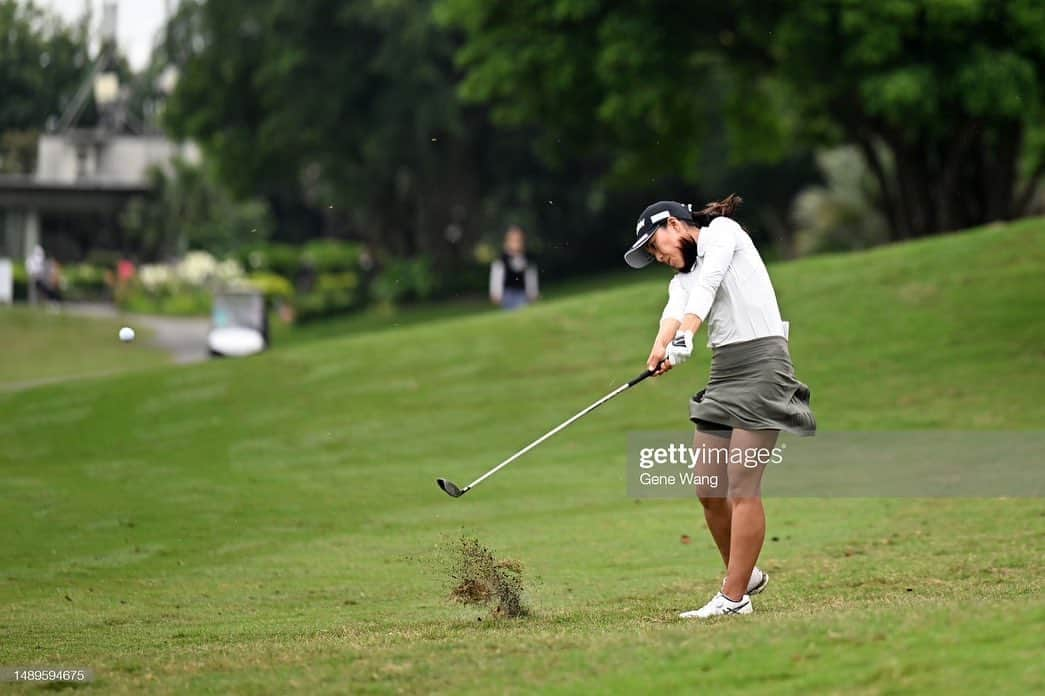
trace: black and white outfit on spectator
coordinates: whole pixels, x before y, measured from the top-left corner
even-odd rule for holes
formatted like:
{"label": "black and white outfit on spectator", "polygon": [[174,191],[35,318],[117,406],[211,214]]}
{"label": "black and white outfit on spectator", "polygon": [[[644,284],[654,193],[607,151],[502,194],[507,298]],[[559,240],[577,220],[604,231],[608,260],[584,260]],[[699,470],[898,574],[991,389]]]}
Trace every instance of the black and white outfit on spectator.
{"label": "black and white outfit on spectator", "polygon": [[493,261],[490,268],[489,295],[505,309],[515,309],[525,306],[536,299],[539,295],[537,266],[528,259],[526,255],[502,253],[500,257]]}

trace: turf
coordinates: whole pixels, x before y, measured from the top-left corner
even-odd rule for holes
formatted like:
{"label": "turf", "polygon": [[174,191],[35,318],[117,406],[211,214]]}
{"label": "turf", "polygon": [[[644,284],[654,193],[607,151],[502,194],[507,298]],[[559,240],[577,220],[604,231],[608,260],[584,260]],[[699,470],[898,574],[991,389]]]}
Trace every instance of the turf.
{"label": "turf", "polygon": [[171,362],[167,354],[150,346],[148,331],[140,331],[134,343],[124,344],[118,340],[117,333],[121,325],[116,320],[88,318],[52,312],[45,309],[33,310],[23,307],[0,306],[0,390],[9,390],[34,384],[77,377],[96,376],[161,365]]}
{"label": "turf", "polygon": [[[291,325],[285,324],[274,311],[270,322],[273,344],[277,348],[326,338],[343,337],[354,334],[394,330],[439,319],[456,318],[500,311],[481,293],[445,298],[439,301],[420,302],[398,306],[375,306],[359,312]],[[619,272],[546,283],[541,292],[541,300],[557,300],[578,294],[636,283],[642,279],[640,275]]]}
{"label": "turf", "polygon": [[[464,483],[642,369],[666,290],[667,276],[652,270],[639,282],[550,301],[516,314],[485,313],[312,342],[252,359],[163,368],[0,395],[3,489],[0,495],[0,665],[91,666],[99,693],[472,692],[617,692],[709,691],[728,693],[1031,693],[1045,690],[1041,651],[1045,503],[1040,499],[766,499],[769,533],[762,562],[773,578],[754,615],[736,620],[681,624],[674,615],[706,600],[723,576],[695,501],[631,501],[623,487],[627,432],[685,427],[685,403],[707,373],[707,351],[662,379],[647,381],[548,442],[458,501],[436,488],[437,475]],[[810,385],[821,429],[918,429],[1041,430],[1045,424],[1045,321],[1045,220],[1038,219],[843,256],[821,257],[772,266],[799,376]],[[475,536],[498,556],[521,561],[531,616],[501,621],[449,601],[447,551],[461,535]]]}

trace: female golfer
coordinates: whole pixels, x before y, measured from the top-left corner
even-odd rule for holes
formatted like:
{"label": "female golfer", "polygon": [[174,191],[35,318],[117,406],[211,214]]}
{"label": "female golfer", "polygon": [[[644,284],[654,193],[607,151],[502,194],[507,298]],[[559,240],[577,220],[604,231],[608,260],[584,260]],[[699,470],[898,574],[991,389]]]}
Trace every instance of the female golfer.
{"label": "female golfer", "polygon": [[637,223],[637,240],[625,254],[626,263],[638,269],[656,260],[678,271],[669,284],[669,296],[648,361],[648,368],[659,375],[686,361],[693,351],[693,335],[706,322],[712,356],[708,384],[689,402],[689,417],[696,425],[694,450],[701,452],[696,469],[701,481],[717,481],[722,485],[697,487],[706,522],[726,566],[726,577],[720,591],[701,608],[679,614],[683,619],[752,613],[751,596],[765,590],[769,576],[756,566],[765,536],[765,515],[759,492],[764,466],[772,460],[780,429],[805,436],[816,433],[808,387],[796,379],[789,352],[787,322],[782,321],[774,291],[764,263],[746,231],[730,217],[742,200],[735,194],[694,212],[692,206],[666,200],[646,207]]}

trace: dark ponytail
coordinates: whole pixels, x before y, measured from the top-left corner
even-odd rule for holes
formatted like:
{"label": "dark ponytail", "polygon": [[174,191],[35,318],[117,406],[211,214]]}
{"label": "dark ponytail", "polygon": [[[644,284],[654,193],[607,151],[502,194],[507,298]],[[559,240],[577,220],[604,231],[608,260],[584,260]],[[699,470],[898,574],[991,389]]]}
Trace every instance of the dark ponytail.
{"label": "dark ponytail", "polygon": [[716,217],[727,216],[732,216],[736,210],[742,204],[743,200],[740,196],[734,193],[719,201],[706,204],[704,208],[698,211],[694,211],[694,218],[699,221],[705,224]]}

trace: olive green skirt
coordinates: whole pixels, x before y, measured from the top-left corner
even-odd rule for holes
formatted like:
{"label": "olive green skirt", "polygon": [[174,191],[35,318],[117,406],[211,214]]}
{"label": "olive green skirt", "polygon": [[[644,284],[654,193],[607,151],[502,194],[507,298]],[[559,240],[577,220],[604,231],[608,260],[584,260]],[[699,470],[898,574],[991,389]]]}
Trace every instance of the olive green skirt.
{"label": "olive green skirt", "polygon": [[690,417],[700,431],[728,431],[734,428],[749,430],[782,430],[802,436],[814,435],[816,430],[815,418],[810,406],[810,388],[795,377],[787,340],[783,337],[773,336],[719,346],[713,349],[709,378],[706,388],[697,393],[690,401]]}

